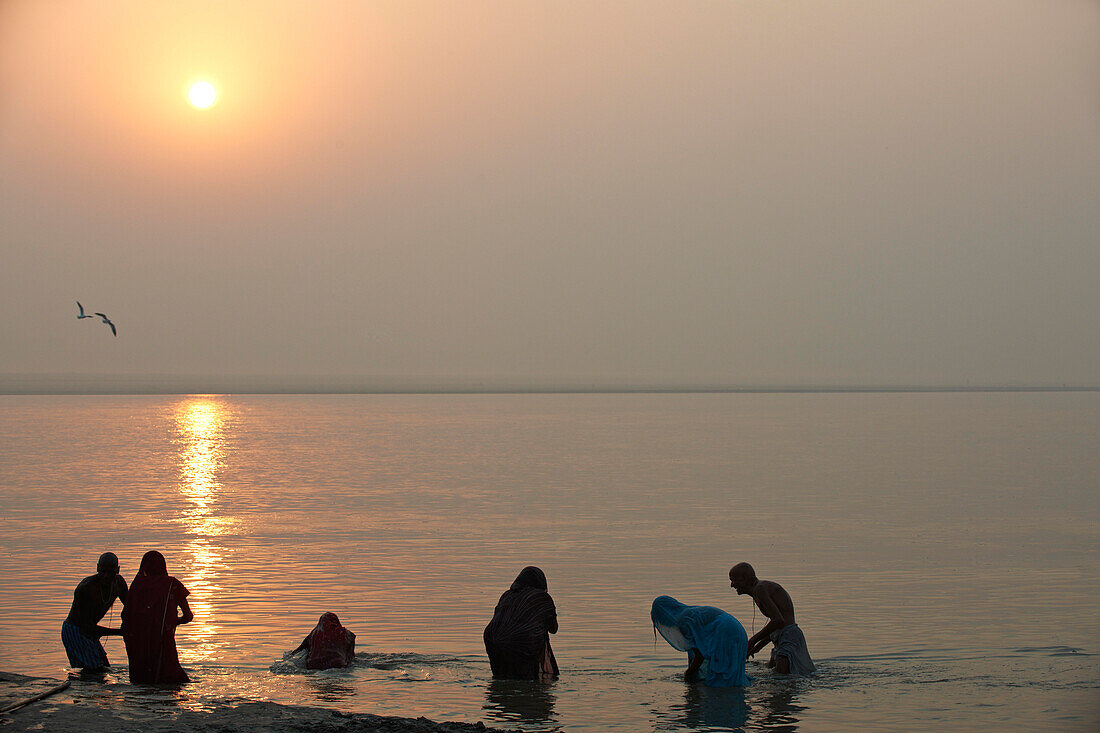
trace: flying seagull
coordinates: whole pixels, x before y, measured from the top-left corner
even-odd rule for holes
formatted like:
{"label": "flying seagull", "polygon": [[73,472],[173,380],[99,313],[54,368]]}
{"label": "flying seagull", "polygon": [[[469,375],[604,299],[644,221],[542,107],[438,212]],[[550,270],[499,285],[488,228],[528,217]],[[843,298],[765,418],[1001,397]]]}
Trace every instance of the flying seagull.
{"label": "flying seagull", "polygon": [[78,314],[77,319],[92,318],[95,316],[85,314],[82,304],[78,300],[77,303],[79,310],[79,316]]}
{"label": "flying seagull", "polygon": [[95,315],[101,317],[103,323],[107,324],[111,329],[113,335],[117,337],[117,331],[115,326],[111,320],[104,314],[96,311]]}

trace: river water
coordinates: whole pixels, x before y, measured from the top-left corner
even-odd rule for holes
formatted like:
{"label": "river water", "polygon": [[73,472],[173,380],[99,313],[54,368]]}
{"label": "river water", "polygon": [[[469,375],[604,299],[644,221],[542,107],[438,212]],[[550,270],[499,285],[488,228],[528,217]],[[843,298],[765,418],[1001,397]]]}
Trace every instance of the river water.
{"label": "river water", "polygon": [[[195,683],[173,691],[130,688],[120,639],[104,640],[115,669],[100,689],[106,705],[175,704],[201,708],[236,700],[269,700],[363,712],[467,720],[534,731],[964,729],[1093,729],[1100,721],[1100,393],[231,396],[0,396],[0,670],[56,676],[67,670],[58,632],[76,585],[106,549],[118,554],[128,581],[146,549],[161,549],[172,573],[190,589],[196,620],[176,633],[182,661]],[[747,689],[706,689],[681,683],[685,657],[654,637],[647,610],[657,594],[728,610],[752,633],[764,623],[747,598],[733,594],[725,574],[739,560],[788,589],[819,671],[810,678],[785,680],[752,661]],[[545,569],[562,628],[552,641],[563,674],[555,683],[491,682],[480,636],[499,595],[528,563]],[[357,664],[350,670],[303,673],[280,660],[328,610],[357,634]],[[104,622],[118,625],[117,605]]]}

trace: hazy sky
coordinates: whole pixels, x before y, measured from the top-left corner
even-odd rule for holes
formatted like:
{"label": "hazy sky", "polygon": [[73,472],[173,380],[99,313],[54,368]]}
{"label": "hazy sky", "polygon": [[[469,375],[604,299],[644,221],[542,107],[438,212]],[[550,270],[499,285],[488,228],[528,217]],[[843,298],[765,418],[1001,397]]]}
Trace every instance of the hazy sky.
{"label": "hazy sky", "polygon": [[[0,373],[329,374],[389,377],[704,383],[1100,383],[1100,4],[1094,0],[859,2],[408,2],[2,1],[0,15]],[[200,77],[216,84],[220,100],[206,111],[188,105],[185,90]],[[113,317],[118,338],[96,321],[76,321],[76,300]]]}

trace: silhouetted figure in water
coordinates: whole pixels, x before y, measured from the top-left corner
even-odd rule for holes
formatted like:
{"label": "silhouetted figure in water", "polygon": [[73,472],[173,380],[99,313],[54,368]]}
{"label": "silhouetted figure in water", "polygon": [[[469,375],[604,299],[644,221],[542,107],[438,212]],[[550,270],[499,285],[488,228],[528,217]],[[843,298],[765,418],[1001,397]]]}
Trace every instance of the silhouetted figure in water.
{"label": "silhouetted figure in water", "polygon": [[[128,600],[122,613],[124,639],[129,660],[131,683],[153,683],[176,684],[189,682],[190,678],[180,665],[174,637],[176,625],[189,623],[194,617],[186,599],[190,592],[175,578],[168,575],[164,556],[159,551],[149,551],[143,556],[138,574],[131,583]],[[182,613],[177,617],[177,609]]]}
{"label": "silhouetted figure in water", "polygon": [[322,615],[313,630],[291,654],[295,654],[303,649],[307,650],[305,665],[307,669],[324,669],[350,666],[354,660],[355,634],[342,626],[336,614],[329,612]]}
{"label": "silhouetted figure in water", "polygon": [[549,635],[557,632],[558,624],[554,602],[548,593],[545,575],[538,567],[528,566],[522,570],[510,587],[499,599],[493,618],[484,630],[484,640],[494,678],[521,679],[539,679],[558,677],[559,669],[550,644]]}
{"label": "silhouetted figure in water", "polygon": [[71,666],[93,672],[106,671],[109,667],[109,662],[100,640],[101,636],[118,635],[122,633],[120,629],[111,629],[98,625],[112,605],[116,598],[126,602],[128,589],[124,580],[119,574],[119,563],[116,554],[108,552],[101,555],[97,563],[97,573],[82,580],[75,589],[73,602],[69,613],[62,626],[62,640]]}
{"label": "silhouetted figure in water", "polygon": [[738,594],[750,594],[759,609],[770,621],[749,640],[748,656],[752,656],[770,642],[774,645],[768,666],[783,674],[810,674],[816,670],[809,653],[803,633],[796,623],[793,602],[788,594],[778,583],[758,579],[752,566],[747,563],[739,563],[731,568],[729,574],[731,585]]}

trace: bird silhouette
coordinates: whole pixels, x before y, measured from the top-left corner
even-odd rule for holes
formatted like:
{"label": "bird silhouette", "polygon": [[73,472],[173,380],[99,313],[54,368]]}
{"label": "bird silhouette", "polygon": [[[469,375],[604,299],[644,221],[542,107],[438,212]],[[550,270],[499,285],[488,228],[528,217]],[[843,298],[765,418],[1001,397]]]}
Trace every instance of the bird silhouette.
{"label": "bird silhouette", "polygon": [[78,300],[77,303],[79,310],[79,316],[78,314],[77,319],[92,318],[95,316],[85,314],[84,309],[81,303]]}
{"label": "bird silhouette", "polygon": [[111,329],[113,335],[117,337],[117,330],[115,326],[111,320],[104,314],[99,312],[94,313],[101,318],[103,323],[107,324]]}

